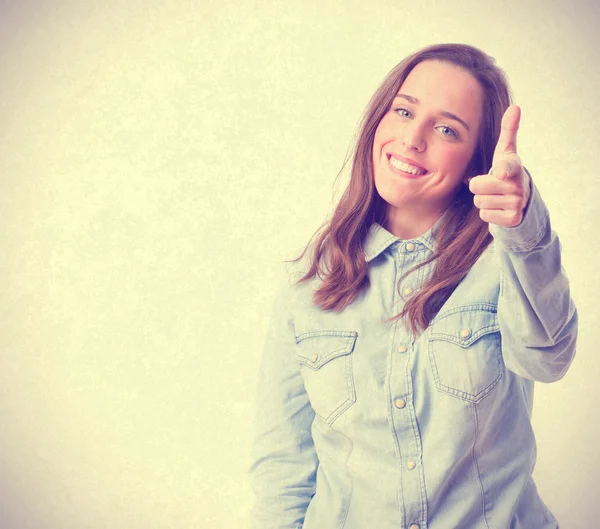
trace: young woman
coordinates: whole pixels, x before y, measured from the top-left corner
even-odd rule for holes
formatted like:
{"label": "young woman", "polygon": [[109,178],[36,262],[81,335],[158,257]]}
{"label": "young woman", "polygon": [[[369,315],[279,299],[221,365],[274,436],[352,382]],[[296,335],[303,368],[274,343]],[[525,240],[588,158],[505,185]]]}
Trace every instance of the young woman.
{"label": "young woman", "polygon": [[256,498],[252,519],[254,528],[355,529],[551,529],[559,525],[536,491],[532,476],[537,450],[530,420],[534,381],[551,382],[563,377],[575,353],[577,315],[561,265],[559,240],[551,228],[547,209],[516,151],[520,108],[511,104],[507,81],[493,59],[477,49],[466,45],[434,45],[407,58],[392,70],[367,106],[354,154],[350,182],[331,218],[301,257],[287,267],[271,320],[258,382],[257,431],[251,475]]}

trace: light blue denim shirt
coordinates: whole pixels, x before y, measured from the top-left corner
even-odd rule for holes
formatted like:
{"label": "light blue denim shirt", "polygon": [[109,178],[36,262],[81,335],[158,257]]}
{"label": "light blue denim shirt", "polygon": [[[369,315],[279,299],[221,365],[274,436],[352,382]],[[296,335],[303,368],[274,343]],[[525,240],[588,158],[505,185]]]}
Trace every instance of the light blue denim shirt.
{"label": "light blue denim shirt", "polygon": [[252,529],[557,529],[559,524],[539,496],[531,476],[537,456],[531,421],[534,381],[551,382],[563,377],[574,355],[577,330],[577,314],[561,264],[559,240],[551,228],[546,207],[534,185],[524,221],[516,228],[489,227],[494,239],[422,334],[413,336],[402,324],[385,321],[401,310],[407,297],[425,281],[432,267],[424,267],[407,277],[398,291],[397,282],[404,272],[431,256],[435,244],[430,232],[412,240],[401,240],[374,223],[364,244],[370,284],[343,312],[322,311],[311,300],[318,280],[296,284],[303,271],[289,267],[274,307],[259,374],[255,443],[250,473],[256,501],[252,514]]}

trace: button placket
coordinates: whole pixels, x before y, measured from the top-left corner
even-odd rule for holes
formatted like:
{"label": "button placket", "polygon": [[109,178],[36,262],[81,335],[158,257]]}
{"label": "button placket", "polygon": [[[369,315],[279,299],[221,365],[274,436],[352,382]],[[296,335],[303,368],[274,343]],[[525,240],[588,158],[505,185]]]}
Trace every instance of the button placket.
{"label": "button placket", "polygon": [[[401,458],[398,469],[401,474],[402,487],[405,491],[404,500],[407,522],[419,520],[422,514],[420,507],[423,503],[423,493],[420,485],[423,479],[420,461],[421,443],[416,425],[415,411],[413,405],[413,372],[415,359],[411,332],[405,330],[403,325],[398,324],[395,331],[390,360],[387,396],[391,412],[390,418],[394,440]],[[395,256],[398,279],[421,260],[420,246],[411,240],[401,243]],[[394,291],[394,299],[401,306],[418,290],[423,278],[424,270],[421,268],[409,276],[400,284],[396,283]]]}

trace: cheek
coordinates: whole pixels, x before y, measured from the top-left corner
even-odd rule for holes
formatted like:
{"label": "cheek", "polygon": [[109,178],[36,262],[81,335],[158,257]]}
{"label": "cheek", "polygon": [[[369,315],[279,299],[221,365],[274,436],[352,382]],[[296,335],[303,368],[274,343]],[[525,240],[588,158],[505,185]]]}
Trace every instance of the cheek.
{"label": "cheek", "polygon": [[376,129],[374,137],[374,151],[376,155],[377,151],[381,152],[381,148],[394,139],[394,128],[391,123],[388,114],[382,118],[382,119]]}
{"label": "cheek", "polygon": [[381,156],[382,150],[386,144],[385,135],[385,131],[379,127],[376,131],[374,136],[372,150],[372,157],[373,167],[375,170],[380,162],[381,164]]}
{"label": "cheek", "polygon": [[379,126],[376,130],[373,141],[373,158],[376,159],[378,155],[379,152],[381,152],[382,144],[382,132],[383,132]]}
{"label": "cheek", "polygon": [[438,158],[438,166],[447,172],[455,174],[456,173],[462,173],[465,171],[472,156],[472,152],[465,150],[450,150],[442,153],[441,152]]}

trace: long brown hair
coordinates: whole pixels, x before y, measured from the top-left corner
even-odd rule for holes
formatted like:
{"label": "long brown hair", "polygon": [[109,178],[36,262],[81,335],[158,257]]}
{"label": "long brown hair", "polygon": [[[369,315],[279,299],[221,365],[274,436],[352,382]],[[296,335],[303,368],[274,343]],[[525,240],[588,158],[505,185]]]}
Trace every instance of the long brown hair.
{"label": "long brown hair", "polygon": [[[373,178],[372,151],[375,132],[382,118],[389,110],[393,100],[408,75],[417,64],[426,60],[434,60],[452,63],[465,69],[480,83],[484,96],[482,119],[477,145],[465,176],[487,173],[491,166],[494,150],[499,137],[501,120],[511,101],[510,91],[504,72],[495,65],[495,60],[475,47],[461,44],[438,44],[423,49],[406,58],[391,70],[371,99],[362,118],[352,158],[350,181],[331,217],[312,237],[297,261],[311,248],[310,267],[300,281],[306,281],[316,276],[323,280],[314,294],[314,303],[322,309],[340,311],[350,304],[369,283],[363,245],[372,222],[385,223],[386,204],[376,191]],[[407,301],[403,310],[394,319],[406,318],[406,323],[414,333],[425,329],[454,290],[492,240],[487,224],[481,220],[468,187],[463,185],[457,192],[452,202],[435,231],[436,249],[431,258],[408,272],[399,281],[398,286],[406,275],[435,260],[433,272],[425,284]]]}

